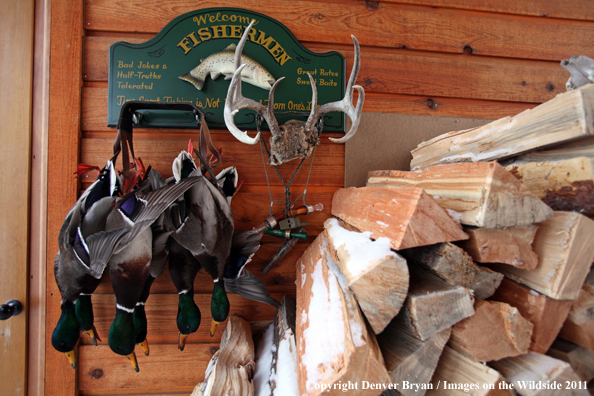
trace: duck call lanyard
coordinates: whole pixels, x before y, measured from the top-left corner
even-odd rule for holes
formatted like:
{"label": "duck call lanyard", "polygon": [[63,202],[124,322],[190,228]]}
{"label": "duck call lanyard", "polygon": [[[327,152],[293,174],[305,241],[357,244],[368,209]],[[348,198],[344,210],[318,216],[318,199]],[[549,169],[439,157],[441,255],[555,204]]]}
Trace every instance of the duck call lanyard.
{"label": "duck call lanyard", "polygon": [[[260,138],[259,141],[266,179],[270,198],[270,202],[269,213],[271,217],[273,216],[272,209],[274,204],[277,203],[284,204],[285,217],[288,218],[291,209],[299,199],[301,197],[303,197],[303,205],[307,207],[306,200],[306,195],[317,144],[314,147],[312,153],[305,187],[302,193],[292,202],[290,198],[291,194],[290,188],[293,181],[306,159],[307,157],[303,158],[297,167],[290,179],[286,182],[280,173],[276,165],[272,165],[280,179],[284,187],[285,200],[283,201],[273,200],[267,169],[266,167],[267,163],[264,154],[263,146],[266,151],[270,163],[270,151],[263,138]],[[264,119],[260,114],[256,115],[257,132],[261,134],[261,125]],[[323,128],[323,116],[318,122],[317,128],[318,134],[316,138],[316,143],[319,139]],[[283,112],[277,114],[286,115],[306,115],[308,114],[297,112]]]}

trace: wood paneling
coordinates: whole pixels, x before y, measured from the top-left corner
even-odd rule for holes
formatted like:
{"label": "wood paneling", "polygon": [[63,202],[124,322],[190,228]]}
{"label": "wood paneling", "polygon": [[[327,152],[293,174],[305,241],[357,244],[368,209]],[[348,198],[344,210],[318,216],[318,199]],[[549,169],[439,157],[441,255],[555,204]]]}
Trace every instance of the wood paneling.
{"label": "wood paneling", "polygon": [[[397,113],[497,119],[529,109],[562,93],[569,74],[558,65],[560,60],[576,54],[594,55],[590,43],[594,41],[594,12],[588,0],[471,1],[467,0],[388,0],[379,2],[351,0],[309,0],[305,1],[237,0],[190,2],[186,0],[85,0],[84,5],[63,0],[52,1],[52,48],[50,114],[47,271],[49,275],[47,298],[47,395],[94,395],[187,394],[203,379],[206,366],[218,343],[223,326],[214,339],[206,335],[206,326],[190,337],[184,353],[177,350],[177,332],[175,322],[177,295],[167,271],[154,283],[147,305],[151,356],[138,354],[140,373],[135,373],[126,359],[113,353],[106,344],[108,327],[113,317],[113,295],[108,275],[102,281],[94,297],[98,331],[105,340],[96,348],[84,337],[79,352],[79,371],[71,371],[63,355],[55,352],[48,341],[59,315],[59,294],[51,274],[59,227],[81,188],[88,187],[92,174],[78,182],[71,176],[79,161],[102,166],[111,155],[115,129],[106,127],[108,56],[109,46],[117,41],[146,42],[177,16],[199,8],[232,7],[251,9],[273,17],[290,29],[299,41],[314,52],[338,51],[345,56],[349,71],[354,53],[349,33],[355,34],[362,45],[362,68],[357,82],[366,89],[365,112]],[[307,204],[324,203],[325,209],[302,218],[309,223],[310,240],[299,243],[266,277],[259,273],[282,244],[282,240],[267,236],[248,269],[262,279],[276,298],[295,292],[295,263],[329,216],[333,192],[344,184],[345,147],[328,141],[333,134],[324,134],[315,156],[307,196]],[[245,182],[232,204],[237,228],[249,228],[262,222],[269,214],[269,194],[259,147],[243,145],[225,131],[213,131],[214,146],[223,148],[223,166],[235,165]],[[157,129],[135,129],[135,153],[166,177],[171,176],[171,162],[196,131]],[[274,311],[268,306],[232,296],[232,310],[250,320],[271,319]],[[195,281],[196,299],[203,312],[203,323],[209,321],[210,277],[201,272]],[[293,200],[306,187],[308,160],[293,183]],[[267,167],[274,199],[283,200],[283,189],[273,168]],[[281,165],[282,174],[289,177],[296,164]],[[276,204],[273,213],[282,209]]]}
{"label": "wood paneling", "polygon": [[50,75],[48,161],[50,165],[48,171],[47,260],[47,278],[46,311],[46,352],[45,395],[67,396],[75,395],[77,391],[76,372],[71,369],[63,354],[54,350],[51,344],[51,335],[60,315],[60,295],[53,276],[53,266],[55,257],[58,251],[58,234],[66,214],[77,199],[77,183],[72,174],[79,160],[80,111],[81,107],[82,69],[83,3],[63,0],[51,2],[51,54]]}
{"label": "wood paneling", "polygon": [[[338,2],[322,2],[307,1],[291,2],[290,8],[283,2],[267,0],[202,1],[199,6],[182,0],[164,2],[156,0],[134,0],[115,2],[111,0],[88,0],[85,24],[88,30],[129,31],[156,33],[172,19],[181,14],[200,8],[225,6],[258,10],[262,13],[280,21],[292,31],[298,40],[316,42],[321,40],[333,44],[350,44],[350,32],[355,32],[362,45],[392,48],[405,47],[410,49],[436,52],[463,53],[465,47],[471,47],[473,53],[490,56],[533,59],[559,60],[569,57],[582,49],[583,43],[594,41],[594,23],[588,22],[550,20],[545,18],[528,18],[443,8],[422,7],[382,2],[367,2],[352,0],[345,0]],[[138,13],[143,18],[130,18]]]}
{"label": "wood paneling", "polygon": [[0,395],[27,395],[27,332],[29,308],[28,289],[29,213],[31,126],[33,71],[34,1],[30,0],[16,2],[3,2],[0,17],[0,93],[0,110],[2,146],[0,153],[0,219],[0,250],[2,254],[0,285],[0,304],[5,304],[10,300],[16,299],[23,304],[23,310],[21,314],[0,322],[0,372],[2,376],[0,383]]}
{"label": "wood paneling", "polygon": [[[555,62],[536,61],[447,54],[362,47],[361,53],[361,69],[356,83],[362,85],[368,93],[384,93],[432,96],[516,102],[541,103],[564,91],[568,73]],[[124,39],[112,37],[106,38],[90,37],[86,39],[85,81],[106,81],[108,68],[107,56],[110,44]],[[348,71],[352,67],[353,53],[352,45],[308,44],[308,49],[321,54],[335,49],[346,57]],[[363,46],[362,35],[357,33]]]}

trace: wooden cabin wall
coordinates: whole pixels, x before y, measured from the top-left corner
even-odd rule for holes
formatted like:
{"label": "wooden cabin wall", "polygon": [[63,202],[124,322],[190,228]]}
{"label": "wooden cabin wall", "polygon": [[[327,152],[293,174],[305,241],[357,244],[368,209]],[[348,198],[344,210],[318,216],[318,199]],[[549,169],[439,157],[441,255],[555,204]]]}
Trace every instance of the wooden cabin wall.
{"label": "wooden cabin wall", "polygon": [[[319,53],[337,49],[347,58],[347,71],[352,67],[353,48],[350,34],[355,34],[361,44],[361,70],[357,82],[366,89],[365,112],[401,113],[494,119],[519,113],[564,92],[568,73],[558,65],[560,60],[579,54],[593,56],[594,12],[589,0],[532,1],[498,0],[403,0],[395,1],[317,0],[301,1],[279,0],[222,0],[218,1],[156,0],[95,0],[78,1],[54,0],[51,7],[51,38],[47,274],[46,371],[45,393],[51,395],[188,394],[203,378],[206,365],[218,346],[224,326],[220,326],[214,339],[209,336],[211,279],[202,272],[194,284],[203,324],[190,338],[183,353],[177,350],[178,331],[176,327],[177,295],[167,271],[154,283],[147,307],[151,355],[137,354],[141,372],[134,372],[126,358],[112,353],[107,344],[107,333],[115,312],[113,293],[108,278],[103,280],[94,297],[96,327],[103,340],[97,348],[84,336],[78,349],[79,368],[72,371],[64,355],[53,351],[49,338],[59,316],[60,297],[53,276],[53,260],[58,249],[57,236],[62,221],[79,194],[94,177],[90,175],[80,183],[71,175],[79,161],[102,166],[110,156],[116,129],[106,127],[108,58],[108,47],[119,40],[135,43],[148,41],[175,17],[198,8],[231,7],[250,9],[272,17],[287,26],[304,46]],[[235,165],[245,182],[232,204],[237,228],[250,228],[263,221],[269,212],[269,194],[259,147],[241,144],[226,131],[213,131],[214,145],[223,149],[223,167]],[[333,192],[344,185],[344,146],[330,142],[326,133],[316,153],[307,191],[307,204],[324,203],[324,212],[308,215],[310,242],[321,229],[323,220],[329,217]],[[167,178],[171,173],[171,162],[195,134],[186,130],[139,129],[135,131],[135,153]],[[301,243],[265,277],[259,273],[283,242],[268,236],[248,269],[264,280],[274,296],[295,295],[295,262],[308,244]],[[275,310],[265,305],[231,296],[231,312],[252,321],[272,319]],[[275,199],[282,199],[283,189],[271,167],[268,171]],[[307,180],[307,169],[302,169],[292,188],[300,194]],[[291,174],[295,165],[282,166],[284,175]]]}

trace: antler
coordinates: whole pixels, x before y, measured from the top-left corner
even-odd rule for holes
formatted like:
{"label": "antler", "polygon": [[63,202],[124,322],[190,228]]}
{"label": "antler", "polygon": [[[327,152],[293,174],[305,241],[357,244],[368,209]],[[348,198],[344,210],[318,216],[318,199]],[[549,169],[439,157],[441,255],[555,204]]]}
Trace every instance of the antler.
{"label": "antler", "polygon": [[[341,138],[330,138],[331,141],[338,143],[343,143],[350,139],[357,131],[360,121],[360,117],[362,110],[365,94],[363,87],[354,84],[358,75],[360,68],[360,47],[358,41],[354,35],[351,36],[354,42],[355,51],[354,52],[354,62],[352,70],[346,89],[345,97],[340,101],[333,102],[317,107],[317,90],[313,78],[308,73],[312,89],[312,110],[304,128],[311,130],[318,119],[328,112],[337,111],[343,112],[348,115],[352,122],[350,130]],[[354,89],[357,89],[359,96],[355,108],[352,103]]]}
{"label": "antler", "polygon": [[277,85],[284,77],[277,79],[271,88],[269,94],[268,106],[264,106],[258,102],[248,98],[243,97],[241,86],[241,71],[246,66],[245,64],[239,65],[240,60],[243,48],[247,39],[248,34],[255,21],[253,19],[244,32],[241,39],[236,48],[235,56],[234,63],[235,61],[236,70],[233,75],[228,91],[224,109],[224,117],[225,123],[230,132],[240,141],[247,144],[253,144],[257,143],[260,137],[260,133],[257,134],[255,138],[251,138],[246,131],[242,131],[237,128],[234,122],[234,117],[237,112],[242,109],[249,109],[254,110],[265,119],[273,135],[279,134],[279,126],[273,112],[274,106],[274,93]]}

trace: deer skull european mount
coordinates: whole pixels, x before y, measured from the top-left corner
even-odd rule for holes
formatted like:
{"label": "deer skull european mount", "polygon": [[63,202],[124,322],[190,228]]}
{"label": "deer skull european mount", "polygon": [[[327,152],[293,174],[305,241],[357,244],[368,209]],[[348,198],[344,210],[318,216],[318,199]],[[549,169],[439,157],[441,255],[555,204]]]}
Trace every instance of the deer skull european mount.
{"label": "deer skull european mount", "polygon": [[[271,132],[269,164],[276,166],[298,158],[307,158],[319,143],[318,121],[328,112],[340,111],[348,115],[352,122],[351,129],[340,139],[330,138],[332,142],[343,143],[350,139],[357,131],[360,120],[365,94],[363,87],[354,84],[360,68],[360,49],[359,44],[355,36],[351,35],[354,43],[354,59],[352,71],[346,89],[345,96],[342,100],[325,104],[318,107],[317,102],[317,90],[313,77],[308,73],[312,90],[312,106],[307,121],[295,120],[290,120],[280,127],[273,112],[274,104],[274,93],[278,84],[284,77],[277,79],[270,90],[268,105],[265,106],[256,101],[242,96],[241,83],[241,71],[246,65],[239,65],[241,54],[254,20],[245,31],[236,49],[235,56],[235,71],[228,89],[224,110],[224,117],[225,123],[230,132],[241,142],[252,145],[258,143],[260,136],[260,132],[252,139],[246,132],[239,130],[234,122],[234,116],[239,110],[246,109],[254,110],[266,121]],[[358,90],[358,98],[356,107],[352,106],[354,88]]]}

